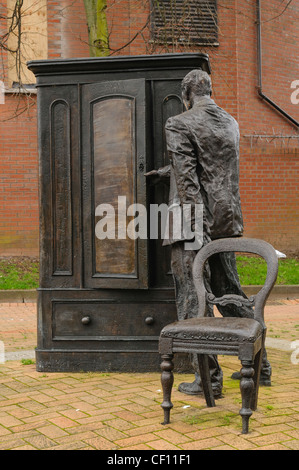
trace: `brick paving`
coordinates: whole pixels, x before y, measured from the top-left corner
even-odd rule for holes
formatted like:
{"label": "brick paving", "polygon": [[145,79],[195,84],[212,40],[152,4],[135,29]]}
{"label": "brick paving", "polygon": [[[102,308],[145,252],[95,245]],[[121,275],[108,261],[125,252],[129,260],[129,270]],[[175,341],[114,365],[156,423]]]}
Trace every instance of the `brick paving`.
{"label": "brick paving", "polygon": [[[240,368],[236,357],[218,357],[224,372],[224,398],[217,400],[215,408],[207,408],[203,397],[189,397],[176,391],[180,381],[193,380],[193,375],[176,374],[172,399],[174,405],[171,422],[168,426],[162,426],[162,410],[160,406],[162,395],[159,373],[140,374],[136,373],[42,373],[35,371],[35,363],[24,364],[19,360],[8,360],[0,365],[0,450],[159,450],[163,451],[224,450],[299,450],[299,363],[299,354],[291,356],[292,348],[288,351],[279,348],[279,340],[290,343],[299,340],[299,299],[277,301],[267,306],[265,314],[268,327],[268,337],[278,340],[278,346],[267,348],[273,370],[272,387],[260,387],[259,406],[250,421],[250,434],[241,435],[240,400],[239,383],[230,378],[232,372]],[[11,354],[33,350],[36,345],[36,303],[2,303],[0,307],[0,340],[4,342],[6,353]]]}

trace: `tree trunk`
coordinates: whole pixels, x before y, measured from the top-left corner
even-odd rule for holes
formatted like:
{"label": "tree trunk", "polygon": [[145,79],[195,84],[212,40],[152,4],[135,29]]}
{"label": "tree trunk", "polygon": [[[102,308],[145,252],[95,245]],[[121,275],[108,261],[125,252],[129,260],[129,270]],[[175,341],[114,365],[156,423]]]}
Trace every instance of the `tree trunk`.
{"label": "tree trunk", "polygon": [[90,54],[92,57],[109,56],[109,42],[107,21],[106,16],[107,0],[84,0],[84,2],[86,13],[88,29],[89,38]]}

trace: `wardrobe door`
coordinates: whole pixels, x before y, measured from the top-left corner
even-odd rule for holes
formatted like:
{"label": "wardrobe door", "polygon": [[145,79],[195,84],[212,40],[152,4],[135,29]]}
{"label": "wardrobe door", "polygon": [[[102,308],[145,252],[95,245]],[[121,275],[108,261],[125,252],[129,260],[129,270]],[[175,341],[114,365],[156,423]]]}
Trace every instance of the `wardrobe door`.
{"label": "wardrobe door", "polygon": [[84,287],[124,289],[147,288],[148,284],[146,194],[145,168],[146,160],[146,84],[144,79],[128,80],[95,83],[82,86],[81,100],[82,112],[82,161],[84,272]]}

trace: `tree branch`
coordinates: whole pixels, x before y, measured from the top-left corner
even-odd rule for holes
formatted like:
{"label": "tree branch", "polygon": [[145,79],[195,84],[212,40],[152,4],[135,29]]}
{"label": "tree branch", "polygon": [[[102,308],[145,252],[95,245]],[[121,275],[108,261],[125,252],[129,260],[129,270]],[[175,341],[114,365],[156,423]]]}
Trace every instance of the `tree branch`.
{"label": "tree branch", "polygon": [[281,12],[277,15],[267,20],[261,22],[261,23],[265,23],[270,22],[282,16],[289,7],[293,0],[289,0],[287,4]]}

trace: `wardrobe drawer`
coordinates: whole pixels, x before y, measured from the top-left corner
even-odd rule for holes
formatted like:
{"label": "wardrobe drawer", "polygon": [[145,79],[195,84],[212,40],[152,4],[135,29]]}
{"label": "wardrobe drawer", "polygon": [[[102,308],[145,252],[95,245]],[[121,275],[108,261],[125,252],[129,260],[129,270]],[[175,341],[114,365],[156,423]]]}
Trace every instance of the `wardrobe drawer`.
{"label": "wardrobe drawer", "polygon": [[154,303],[145,305],[140,303],[128,303],[124,304],[99,302],[80,302],[66,301],[64,302],[53,302],[53,321],[52,338],[55,340],[109,340],[113,339],[126,340],[138,340],[155,338],[159,337],[161,329],[167,324],[175,321],[173,305],[165,303]]}

